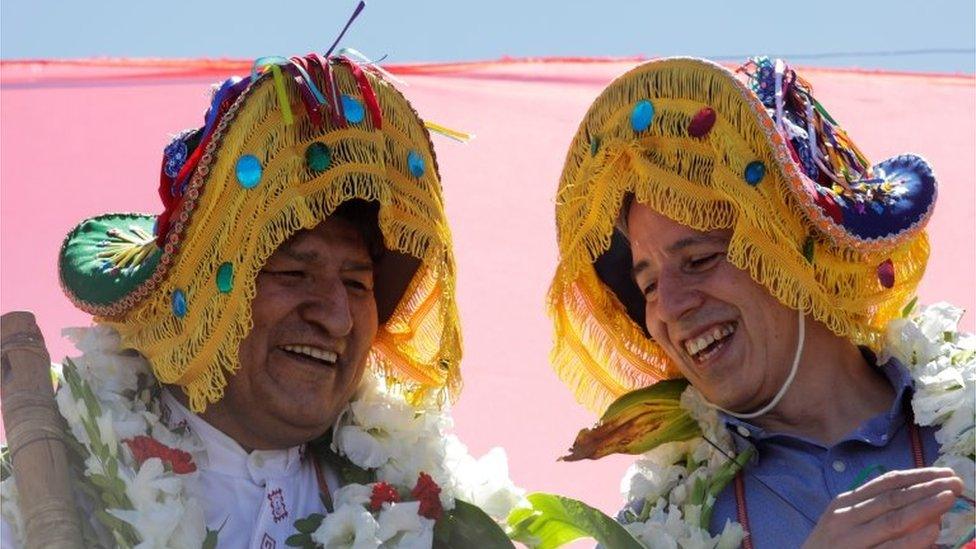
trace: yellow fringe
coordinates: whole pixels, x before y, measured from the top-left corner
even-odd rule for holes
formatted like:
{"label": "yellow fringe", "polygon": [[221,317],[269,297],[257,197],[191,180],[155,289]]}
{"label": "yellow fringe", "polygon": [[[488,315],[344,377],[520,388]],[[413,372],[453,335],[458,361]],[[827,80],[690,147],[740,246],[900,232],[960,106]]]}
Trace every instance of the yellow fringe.
{"label": "yellow fringe", "polygon": [[[421,399],[433,391],[442,402],[454,397],[460,389],[461,336],[455,298],[455,268],[436,162],[427,131],[413,109],[396,89],[370,74],[383,115],[383,130],[375,130],[369,120],[344,128],[317,128],[304,113],[297,88],[289,81],[284,111],[272,77],[265,77],[245,93],[244,102],[222,137],[173,266],[158,291],[120,320],[100,319],[118,329],[124,344],[145,354],[161,382],[182,386],[195,413],[222,398],[228,378],[238,367],[238,345],[252,328],[250,304],[255,295],[255,278],[270,255],[295,232],[315,227],[344,202],[357,198],[379,203],[379,225],[387,247],[423,261],[389,322],[380,328],[367,362],[413,398]],[[257,156],[263,169],[259,185],[244,190],[234,175],[237,159],[245,153]],[[305,148],[316,140],[329,146],[331,166],[321,174],[310,171],[305,162]],[[234,265],[234,285],[229,293],[220,293],[214,280],[219,266],[228,261]],[[333,66],[340,92],[358,97],[356,82],[345,66]],[[423,156],[427,169],[421,178],[411,177],[406,158],[411,150]],[[171,312],[171,295],[178,288],[187,297],[187,314],[180,319]],[[287,124],[287,114],[294,115],[293,124]]]}
{"label": "yellow fringe", "polygon": [[[612,292],[597,279],[592,262],[607,250],[624,195],[633,192],[637,201],[678,222],[701,231],[730,228],[733,232],[728,254],[729,262],[746,271],[786,306],[803,311],[839,335],[877,351],[882,342],[882,329],[914,295],[930,251],[924,232],[902,244],[871,253],[837,246],[810,223],[770,142],[771,125],[745,98],[750,92],[725,69],[707,62],[684,59],[650,62],[615,80],[591,106],[569,150],[557,196],[556,216],[560,261],[549,295],[549,309],[555,325],[555,345],[550,358],[555,369],[583,404],[597,413],[620,394],[679,374],[661,350],[632,322]],[[656,110],[650,129],[638,135],[632,130],[629,117],[635,102],[650,98]],[[704,139],[690,138],[686,129],[693,115],[707,105],[717,112],[717,121]],[[877,266],[889,258],[896,267],[896,286],[885,290],[878,281]],[[753,187],[744,181],[745,166],[756,159],[763,162],[768,172],[759,184]],[[803,255],[803,245],[811,236],[816,244],[812,265]],[[595,154],[591,146],[594,138],[600,142]]]}

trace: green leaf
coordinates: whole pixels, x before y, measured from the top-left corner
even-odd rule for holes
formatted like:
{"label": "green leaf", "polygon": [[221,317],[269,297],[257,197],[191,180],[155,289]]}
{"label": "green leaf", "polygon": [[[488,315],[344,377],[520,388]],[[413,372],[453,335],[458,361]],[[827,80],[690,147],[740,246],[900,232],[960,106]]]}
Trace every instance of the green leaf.
{"label": "green leaf", "polygon": [[205,539],[202,544],[201,549],[216,549],[218,540],[218,530],[212,530],[207,527]]}
{"label": "green leaf", "polygon": [[681,395],[689,384],[684,379],[662,381],[623,395],[613,402],[594,427],[580,431],[567,455],[559,459],[563,461],[576,461],[584,459],[597,459],[614,453],[639,454],[646,452],[664,443],[688,440],[700,434],[698,424],[680,404]]}
{"label": "green leaf", "polygon": [[435,524],[434,532],[433,547],[441,549],[457,548],[464,549],[475,547],[482,549],[504,548],[509,549],[515,547],[505,533],[493,519],[478,507],[462,500],[456,499],[454,509],[448,512]]}
{"label": "green leaf", "polygon": [[907,318],[912,312],[917,304],[918,298],[916,295],[906,306],[902,309],[901,314],[902,317]]}
{"label": "green leaf", "polygon": [[706,480],[702,477],[695,478],[691,493],[688,498],[689,502],[694,505],[701,505],[704,501],[707,487]]}
{"label": "green leaf", "polygon": [[709,498],[706,497],[701,510],[699,527],[707,530],[710,523],[715,502],[718,496],[752,458],[756,452],[756,448],[750,445],[743,451],[737,455],[733,461],[729,461],[722,465],[714,476],[708,479],[708,495],[711,496],[711,503],[709,503]]}
{"label": "green leaf", "polygon": [[107,490],[111,491],[113,487],[112,479],[109,478],[103,475],[92,473],[94,474],[89,475],[89,478],[94,485],[103,490]]}
{"label": "green leaf", "polygon": [[294,524],[295,528],[301,533],[306,534],[310,534],[316,531],[320,526],[324,519],[324,515],[316,513],[305,518],[296,520]]}
{"label": "green leaf", "polygon": [[681,395],[688,386],[687,380],[683,379],[661,381],[647,387],[631,391],[619,397],[612,403],[608,407],[600,419],[606,419],[616,415],[633,406],[651,400],[674,401],[680,401]]}
{"label": "green leaf", "polygon": [[605,547],[616,549],[641,549],[640,543],[618,523],[600,511],[576,500],[552,494],[534,493],[526,497],[532,506],[530,510],[518,509],[509,516],[508,523],[511,529],[510,536],[515,540],[540,549],[552,549],[581,538],[592,538]]}

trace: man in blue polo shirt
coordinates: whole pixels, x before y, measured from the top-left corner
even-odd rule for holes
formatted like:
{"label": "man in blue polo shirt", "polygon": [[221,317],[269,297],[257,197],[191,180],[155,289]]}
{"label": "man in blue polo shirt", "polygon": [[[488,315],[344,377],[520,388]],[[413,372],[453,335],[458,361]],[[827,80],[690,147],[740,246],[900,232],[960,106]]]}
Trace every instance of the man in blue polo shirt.
{"label": "man in blue polo shirt", "polygon": [[[620,425],[600,443],[639,446],[634,440],[674,441],[645,456],[625,482],[634,500],[620,517],[629,532],[648,546],[845,547],[960,545],[972,540],[973,364],[972,341],[946,327],[925,338],[919,322],[898,319],[910,313],[929,252],[924,228],[935,203],[935,179],[924,159],[907,154],[872,165],[812,94],[812,87],[783,61],[756,57],[735,73],[704,60],[681,58],[647,62],[614,81],[591,106],[570,148],[557,197],[560,262],[549,299],[556,326],[555,368],[582,401],[600,412],[612,398],[665,379],[684,378],[691,385],[679,401],[703,427],[697,439],[666,419]],[[900,341],[893,320],[914,328],[918,338]],[[601,420],[604,427],[620,417],[620,400]],[[649,403],[644,418],[659,412]]]}

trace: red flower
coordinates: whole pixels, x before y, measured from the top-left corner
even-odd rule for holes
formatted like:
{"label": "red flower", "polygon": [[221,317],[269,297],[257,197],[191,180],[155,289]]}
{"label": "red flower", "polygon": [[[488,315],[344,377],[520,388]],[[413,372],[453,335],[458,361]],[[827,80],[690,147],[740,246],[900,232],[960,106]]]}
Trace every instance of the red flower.
{"label": "red flower", "polygon": [[373,487],[369,506],[371,510],[375,512],[380,510],[383,503],[396,503],[400,501],[400,494],[390,484],[383,482],[378,482]]}
{"label": "red flower", "polygon": [[189,453],[175,448],[171,448],[148,436],[139,436],[124,441],[130,449],[134,458],[140,465],[148,459],[154,457],[160,458],[164,465],[168,465],[175,474],[184,474],[196,471],[196,466],[192,461],[192,457]]}
{"label": "red flower", "polygon": [[443,515],[443,508],[440,501],[439,496],[441,489],[427,473],[421,471],[416,485],[411,492],[412,497],[419,501],[420,504],[418,514],[426,518],[434,520],[439,520]]}

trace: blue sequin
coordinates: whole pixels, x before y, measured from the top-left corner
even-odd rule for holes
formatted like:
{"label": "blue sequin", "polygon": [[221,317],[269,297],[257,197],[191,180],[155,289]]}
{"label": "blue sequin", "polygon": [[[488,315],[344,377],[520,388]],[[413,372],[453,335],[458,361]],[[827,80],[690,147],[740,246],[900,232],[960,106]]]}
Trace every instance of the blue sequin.
{"label": "blue sequin", "polygon": [[425,163],[420,154],[415,151],[409,151],[407,158],[409,171],[415,178],[419,178],[425,174]]}
{"label": "blue sequin", "polygon": [[174,315],[179,318],[183,318],[187,312],[187,305],[185,293],[179,289],[175,289],[172,294],[172,310]]}
{"label": "blue sequin", "polygon": [[883,214],[884,212],[884,207],[880,204],[877,202],[872,202],[871,201],[870,206],[875,213],[879,215]]}
{"label": "blue sequin", "polygon": [[635,132],[643,132],[649,127],[653,119],[654,113],[654,107],[650,100],[642,100],[636,103],[631,114],[631,126]]}
{"label": "blue sequin", "polygon": [[239,184],[246,189],[250,189],[256,186],[260,181],[262,173],[262,168],[259,160],[253,155],[243,155],[238,160],[236,167],[236,174]]}
{"label": "blue sequin", "polygon": [[760,161],[753,161],[748,164],[745,169],[744,178],[748,184],[755,186],[764,178],[766,171],[764,164]]}
{"label": "blue sequin", "polygon": [[356,99],[348,95],[342,95],[341,98],[343,111],[348,122],[355,124],[362,122],[365,116],[365,112],[361,103]]}

